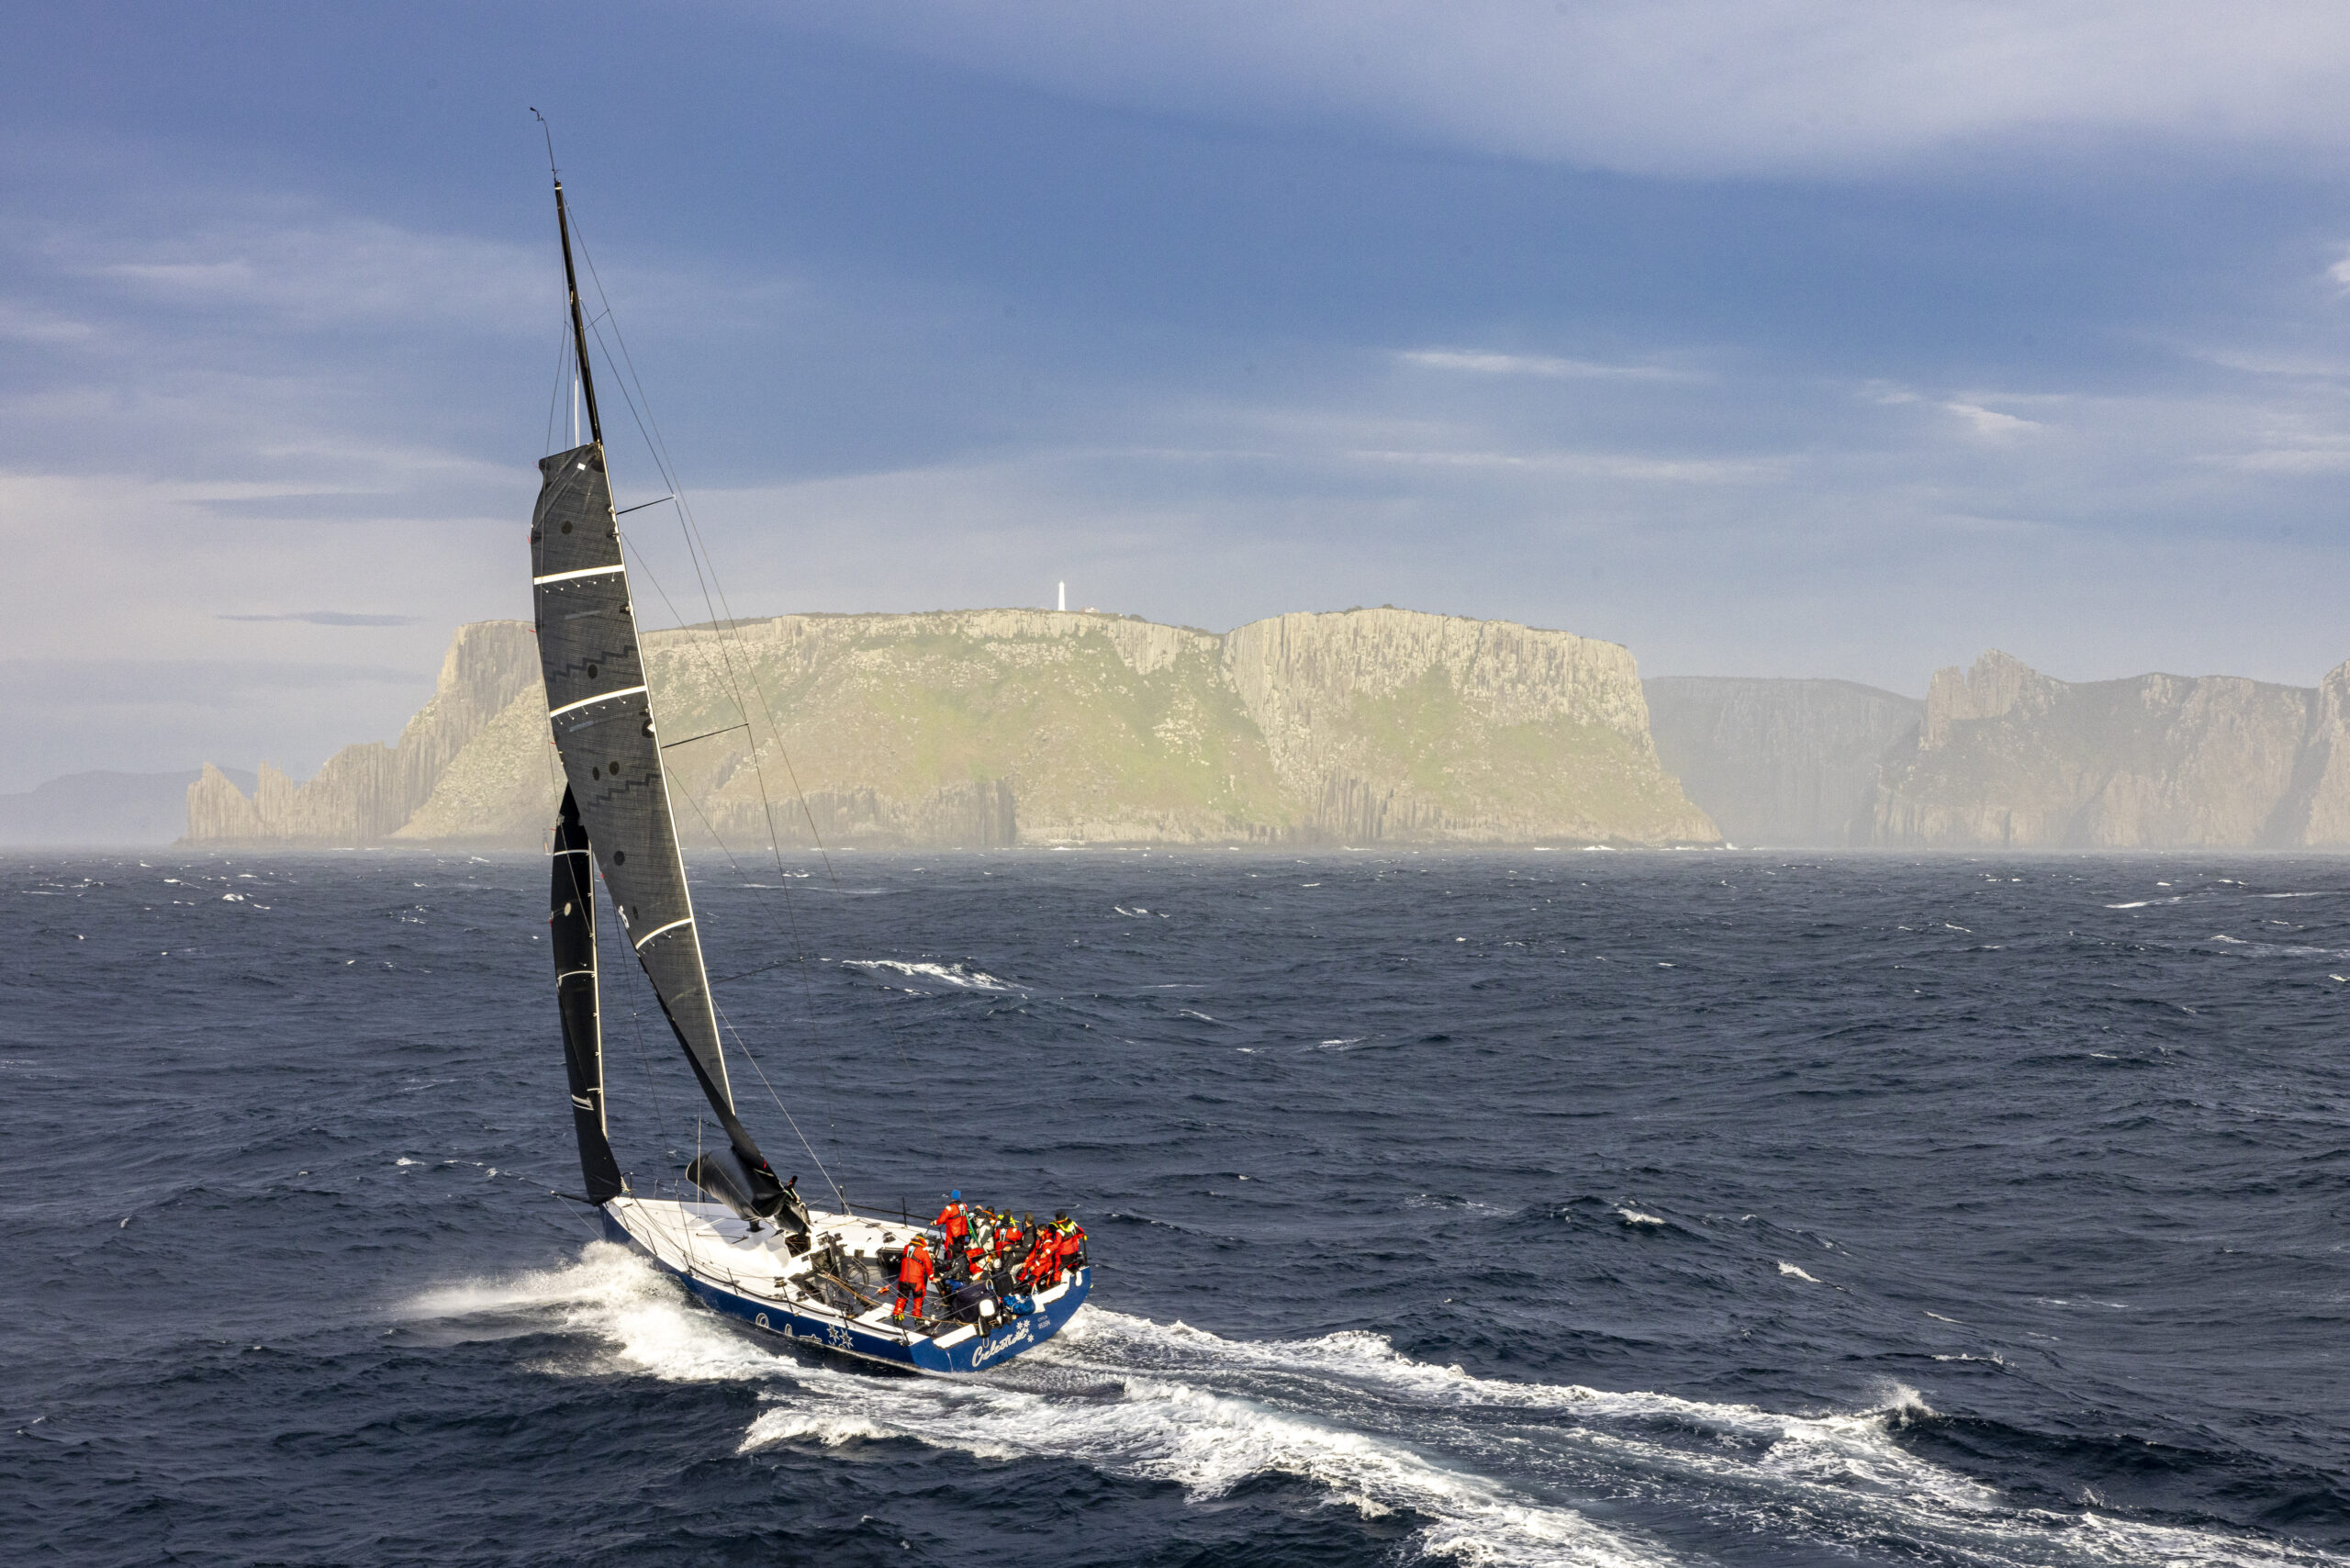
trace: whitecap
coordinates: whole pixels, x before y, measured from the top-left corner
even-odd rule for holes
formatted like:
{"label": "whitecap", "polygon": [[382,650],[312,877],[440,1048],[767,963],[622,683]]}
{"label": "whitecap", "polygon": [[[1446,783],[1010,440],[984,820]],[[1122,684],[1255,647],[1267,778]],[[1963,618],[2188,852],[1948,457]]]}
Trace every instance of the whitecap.
{"label": "whitecap", "polygon": [[1781,1275],[1794,1278],[1815,1283],[1819,1282],[1816,1277],[1811,1275],[1800,1267],[1785,1261],[1778,1261],[1777,1270]]}
{"label": "whitecap", "polygon": [[1617,1206],[1615,1211],[1628,1226],[1664,1226],[1668,1222],[1663,1218],[1625,1206]]}
{"label": "whitecap", "polygon": [[960,963],[943,965],[926,962],[909,962],[883,959],[841,960],[841,967],[870,970],[888,970],[910,979],[920,977],[937,980],[964,989],[1005,992],[1017,989],[982,970],[968,969]]}

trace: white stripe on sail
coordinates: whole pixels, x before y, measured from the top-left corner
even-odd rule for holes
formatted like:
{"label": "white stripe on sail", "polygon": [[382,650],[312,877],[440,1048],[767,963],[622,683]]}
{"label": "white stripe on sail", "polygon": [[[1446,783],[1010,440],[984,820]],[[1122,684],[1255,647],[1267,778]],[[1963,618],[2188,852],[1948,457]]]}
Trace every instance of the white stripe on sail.
{"label": "white stripe on sail", "polygon": [[693,924],[693,921],[691,915],[666,924],[634,942],[635,950],[641,951],[643,947],[656,937],[678,927]]}
{"label": "white stripe on sail", "polygon": [[643,693],[648,689],[644,685],[640,685],[593,696],[575,701],[551,711],[549,715],[550,719],[606,700]]}
{"label": "white stripe on sail", "polygon": [[623,564],[616,564],[608,566],[578,569],[532,577],[533,586],[579,579],[623,571]]}

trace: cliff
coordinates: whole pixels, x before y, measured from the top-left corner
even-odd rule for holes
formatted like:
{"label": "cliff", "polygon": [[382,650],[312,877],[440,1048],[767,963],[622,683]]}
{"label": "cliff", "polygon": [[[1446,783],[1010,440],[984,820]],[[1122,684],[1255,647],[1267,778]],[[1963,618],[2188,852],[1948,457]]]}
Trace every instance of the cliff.
{"label": "cliff", "polygon": [[1663,766],[1733,843],[1744,846],[1831,847],[1869,844],[1873,835],[1881,767],[1913,749],[1927,705],[1916,699],[1843,680],[1678,677],[1651,678],[1643,683],[1656,749]]}
{"label": "cliff", "polygon": [[1627,648],[1563,633],[1383,608],[1333,614],[1291,614],[1241,627],[1224,639],[1223,666],[1260,734],[1290,808],[1313,837],[1360,843],[1389,838],[1468,844],[1582,838],[1642,842],[1713,841],[1720,834],[1659,763],[1635,662]]}
{"label": "cliff", "polygon": [[1980,656],[1971,670],[1943,669],[1934,676],[1915,754],[1888,767],[1874,813],[1874,841],[1897,846],[2045,848],[2336,847],[2350,844],[2350,745],[2345,745],[2345,707],[2350,707],[2350,664],[2335,669],[2314,690],[2225,677],[2186,678],[2159,674],[2079,685],[2056,680],[1996,650]]}
{"label": "cliff", "polygon": [[[991,610],[917,615],[796,616],[650,633],[643,639],[683,838],[737,848],[779,841],[883,846],[1125,843],[1192,845],[1300,842],[1711,842],[1718,835],[1657,762],[1634,661],[1620,646],[1517,625],[1381,610],[1281,617],[1222,635],[1101,614]],[[537,846],[560,792],[528,627],[496,622],[519,639],[524,671],[470,654],[395,748],[352,746],[298,790],[268,769],[252,801],[207,778],[190,792],[190,838],[310,843],[387,841]],[[391,772],[408,795],[367,785]]]}
{"label": "cliff", "polygon": [[270,763],[259,765],[255,790],[249,797],[218,767],[207,765],[187,790],[187,841],[204,843],[340,846],[380,842],[397,832],[426,801],[449,767],[482,730],[541,679],[535,639],[526,622],[489,622],[461,627],[443,662],[434,695],[408,723],[394,746],[370,743],[345,746],[309,780],[297,787]]}

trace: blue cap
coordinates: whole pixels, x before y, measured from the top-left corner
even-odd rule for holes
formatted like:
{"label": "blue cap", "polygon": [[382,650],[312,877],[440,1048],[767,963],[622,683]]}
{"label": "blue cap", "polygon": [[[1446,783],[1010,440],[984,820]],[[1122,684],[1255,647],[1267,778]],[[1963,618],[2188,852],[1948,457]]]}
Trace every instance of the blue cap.
{"label": "blue cap", "polygon": [[959,1201],[960,1197],[960,1191],[958,1189],[950,1191],[950,1200],[956,1201]]}

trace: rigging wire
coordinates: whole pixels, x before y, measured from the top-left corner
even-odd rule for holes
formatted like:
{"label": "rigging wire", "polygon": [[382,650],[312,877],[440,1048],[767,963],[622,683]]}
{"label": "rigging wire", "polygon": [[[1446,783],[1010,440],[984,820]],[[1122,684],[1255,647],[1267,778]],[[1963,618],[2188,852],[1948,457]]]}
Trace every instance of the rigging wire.
{"label": "rigging wire", "polygon": [[[621,350],[617,359],[603,341],[602,322],[613,316],[611,304],[602,286],[587,241],[574,213],[570,225],[602,308],[589,328],[616,375],[616,382],[646,445],[665,480],[677,511],[682,534],[713,625],[719,635],[721,668],[725,677],[730,697],[747,727],[751,718],[734,674],[733,658],[740,656],[768,727],[768,734],[785,768],[830,884],[837,894],[839,888],[837,875],[782,739],[781,732],[754,661],[744,645],[742,631],[717,576],[715,566],[682,485],[678,481],[675,463],[652,412],[649,394],[645,391],[616,319],[611,319],[612,336]],[[751,732],[749,754],[761,799],[762,812],[787,913],[794,910],[789,880],[781,861],[779,840],[776,832],[772,804],[767,790],[756,732]],[[907,1077],[933,1136],[935,1153],[942,1171],[946,1164],[942,1137],[927,1094],[923,1091],[901,1040],[891,1035],[907,1071]],[[807,984],[803,950],[799,948],[795,913],[789,919],[794,947],[801,952],[803,990]],[[801,1138],[812,1159],[817,1157],[802,1133]],[[656,580],[655,587],[666,603],[667,596]],[[798,1134],[798,1126],[786,1109],[784,1113]],[[768,1084],[779,1110],[785,1109]],[[812,1004],[808,1016],[812,1025]],[[713,995],[711,1002],[714,1013],[717,1005]],[[722,618],[718,614],[722,606],[725,612]],[[738,1045],[742,1038],[736,1030]]]}
{"label": "rigging wire", "polygon": [[[617,362],[608,347],[604,355],[616,373],[626,372],[619,379],[623,397],[677,502],[681,527],[712,622],[722,633],[722,651],[730,636],[740,651],[741,630],[717,577],[714,564],[681,485],[677,483],[676,467],[652,411],[649,397],[635,368],[617,319],[612,319],[613,337],[621,351]],[[767,722],[770,736],[790,780],[813,842],[834,890],[838,890],[837,878],[782,739],[755,664],[744,655],[744,665]],[[583,235],[579,246],[603,308],[591,327],[602,347],[600,323],[613,313]],[[760,781],[763,808],[767,811],[771,846],[777,842],[771,810],[767,805],[755,743],[751,753],[754,768]],[[738,709],[747,722],[749,716],[737,689],[733,692]],[[710,564],[708,579],[703,578],[704,563]],[[716,587],[716,604],[711,603],[713,583]],[[726,612],[722,621],[718,613],[722,605]],[[730,683],[732,687],[731,664],[726,664]],[[778,870],[781,870],[778,846]]]}
{"label": "rigging wire", "polygon": [[569,319],[566,311],[558,338],[558,360],[554,389],[551,394],[544,449],[551,454],[554,450],[553,443],[560,409],[565,395],[566,367],[572,357],[572,342]]}
{"label": "rigging wire", "polygon": [[[802,1018],[811,1028],[815,1012],[812,986],[805,960],[806,953],[800,938],[796,904],[791,898],[789,883],[791,874],[780,868],[779,848],[776,853],[780,883],[777,890],[781,893],[785,923],[793,957],[792,961],[802,993]],[[762,896],[757,900],[762,913],[772,925],[774,914],[758,884],[750,883],[735,856],[722,839],[691,791],[680,790],[688,804],[693,808],[705,831],[726,856],[730,865],[744,886],[761,892]],[[647,581],[651,583],[673,621],[683,622],[659,577],[634,547],[632,541],[622,534],[620,541],[626,555],[633,558],[632,570],[642,572]],[[838,1143],[838,1133],[829,1107],[830,1082],[818,1057],[818,1071],[821,1088],[826,1091],[826,1128],[833,1140]],[[812,1161],[818,1158],[811,1147],[808,1151]],[[749,722],[746,715],[742,728],[749,730]],[[752,732],[752,741],[755,747],[755,732]],[[713,995],[712,1005],[715,1011],[716,1002]],[[623,387],[624,401],[627,390]]]}
{"label": "rigging wire", "polygon": [[[846,1200],[813,1147],[775,1090],[738,1027],[718,1004],[714,992],[710,997],[711,1008],[752,1065],[779,1112],[783,1114],[837,1200],[846,1208]],[[688,792],[685,798],[705,830],[725,856],[740,880],[743,877],[743,870],[731,849],[718,834],[699,804]]]}
{"label": "rigging wire", "polygon": [[[798,905],[791,897],[789,883],[789,873],[782,869],[778,847],[776,851],[778,872],[785,881],[778,890],[783,894],[782,902],[789,944],[794,956],[791,961],[803,995],[803,1015],[811,1028],[815,1014],[815,1005],[810,974],[806,962],[806,949],[801,942],[798,919]],[[908,1081],[916,1085],[915,1099],[932,1139],[935,1157],[941,1169],[946,1165],[943,1138],[928,1095],[921,1092],[913,1065],[901,1038],[892,1032],[890,1037],[899,1056]],[[682,620],[668,594],[657,577],[644,562],[641,552],[636,550],[631,542],[622,538],[623,550],[635,560],[634,570],[641,570],[655,588],[673,620]],[[693,807],[705,830],[726,856],[739,879],[744,877],[742,868],[692,794],[688,791],[684,793],[688,805]],[[837,1132],[828,1109],[826,1113],[827,1129],[837,1142]],[[744,726],[748,729],[749,722],[746,713]],[[772,823],[770,818],[769,826],[772,848]],[[837,894],[838,885],[835,879],[833,885]],[[815,1159],[814,1151],[810,1148],[811,1159]],[[753,742],[755,749],[755,732],[753,732]],[[714,993],[711,1003],[716,1007]],[[744,1047],[747,1056],[748,1047],[746,1044]],[[762,908],[766,909],[766,902],[762,900]],[[623,386],[624,401],[627,389]],[[783,1108],[778,1100],[778,1110]],[[755,969],[747,973],[761,972]]]}
{"label": "rigging wire", "polygon": [[[643,1039],[638,1002],[638,985],[647,983],[635,964],[621,964],[619,970],[632,977],[627,981],[629,1015],[637,1053],[646,1082],[647,1098],[664,1149],[674,1159],[677,1148],[666,1128],[665,1103],[653,1066],[651,1054]],[[595,931],[599,977],[603,970],[603,948],[606,923],[599,919]],[[598,884],[605,883],[600,865],[595,865]],[[611,902],[610,890],[605,885],[606,902]],[[600,1018],[600,981],[599,978],[599,1014]],[[618,924],[616,913],[612,924]]]}

